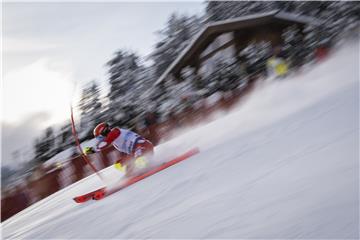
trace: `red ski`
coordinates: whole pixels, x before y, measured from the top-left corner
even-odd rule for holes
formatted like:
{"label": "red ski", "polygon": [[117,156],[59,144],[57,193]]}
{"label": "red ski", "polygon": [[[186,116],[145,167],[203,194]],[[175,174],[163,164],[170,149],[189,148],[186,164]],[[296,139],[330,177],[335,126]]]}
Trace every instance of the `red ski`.
{"label": "red ski", "polygon": [[73,198],[75,202],[80,203],[82,203],[92,199],[99,199],[99,197],[102,198],[105,192],[105,187],[104,187],[102,188],[101,188],[86,194],[78,196],[74,198]]}
{"label": "red ski", "polygon": [[111,188],[108,189],[104,187],[83,195],[73,198],[75,202],[80,203],[87,202],[85,201],[92,200],[99,200],[103,198],[121,190],[132,185],[133,184],[141,180],[157,173],[167,168],[187,159],[196,154],[200,152],[198,148],[194,148],[183,154],[167,162],[153,168],[140,175],[132,177],[121,182],[117,187]]}

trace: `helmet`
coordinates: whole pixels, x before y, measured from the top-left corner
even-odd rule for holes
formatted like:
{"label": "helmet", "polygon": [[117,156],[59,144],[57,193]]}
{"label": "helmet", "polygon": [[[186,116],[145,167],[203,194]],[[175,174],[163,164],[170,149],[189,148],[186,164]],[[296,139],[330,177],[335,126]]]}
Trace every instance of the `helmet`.
{"label": "helmet", "polygon": [[105,136],[107,135],[110,129],[109,128],[109,124],[108,124],[104,122],[103,122],[99,124],[95,127],[95,128],[93,132],[94,136],[96,137],[101,136],[99,135]]}

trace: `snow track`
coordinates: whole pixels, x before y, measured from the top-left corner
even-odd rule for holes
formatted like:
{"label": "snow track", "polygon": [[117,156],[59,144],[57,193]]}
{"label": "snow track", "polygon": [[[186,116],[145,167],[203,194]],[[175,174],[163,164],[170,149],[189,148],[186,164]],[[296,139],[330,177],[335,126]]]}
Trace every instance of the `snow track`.
{"label": "snow track", "polygon": [[[99,239],[120,238],[326,238],[359,238],[359,56],[358,41],[349,43],[327,61],[316,66],[310,72],[276,82],[267,83],[255,92],[245,104],[227,116],[188,132],[173,140],[159,146],[155,152],[164,158],[183,152],[195,146],[200,147],[200,153],[189,160],[173,166],[103,200],[79,205],[72,201],[72,197],[102,186],[96,176],[91,176],[39,202],[3,223],[3,238],[47,239],[52,238],[95,238]],[[119,178],[118,173],[111,168],[102,171],[113,181]]]}

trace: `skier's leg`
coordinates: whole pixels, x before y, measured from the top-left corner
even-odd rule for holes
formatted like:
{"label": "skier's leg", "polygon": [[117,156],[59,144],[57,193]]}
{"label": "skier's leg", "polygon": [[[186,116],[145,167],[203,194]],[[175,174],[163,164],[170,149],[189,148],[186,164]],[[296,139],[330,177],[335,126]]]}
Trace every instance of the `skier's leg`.
{"label": "skier's leg", "polygon": [[153,154],[153,145],[148,140],[144,140],[135,146],[134,153],[134,165],[137,170],[143,170],[147,168],[150,165],[152,156]]}
{"label": "skier's leg", "polygon": [[133,158],[132,160],[127,161],[125,167],[126,165],[126,170],[125,175],[126,177],[130,177],[134,175],[135,173],[136,175],[136,169]]}

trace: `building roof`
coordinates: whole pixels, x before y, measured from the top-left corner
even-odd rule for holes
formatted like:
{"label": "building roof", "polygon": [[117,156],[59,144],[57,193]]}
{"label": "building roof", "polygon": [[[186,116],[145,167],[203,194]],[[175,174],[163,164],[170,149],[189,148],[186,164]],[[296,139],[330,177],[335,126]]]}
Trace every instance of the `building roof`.
{"label": "building roof", "polygon": [[208,24],[193,38],[189,44],[178,56],[165,71],[154,84],[156,85],[162,82],[172,70],[180,65],[189,58],[204,41],[211,35],[219,33],[229,32],[243,28],[255,26],[272,21],[280,20],[282,22],[292,24],[290,23],[303,24],[320,25],[320,22],[314,18],[285,12],[273,11],[264,13],[249,15],[242,17],[229,19],[215,22]]}

